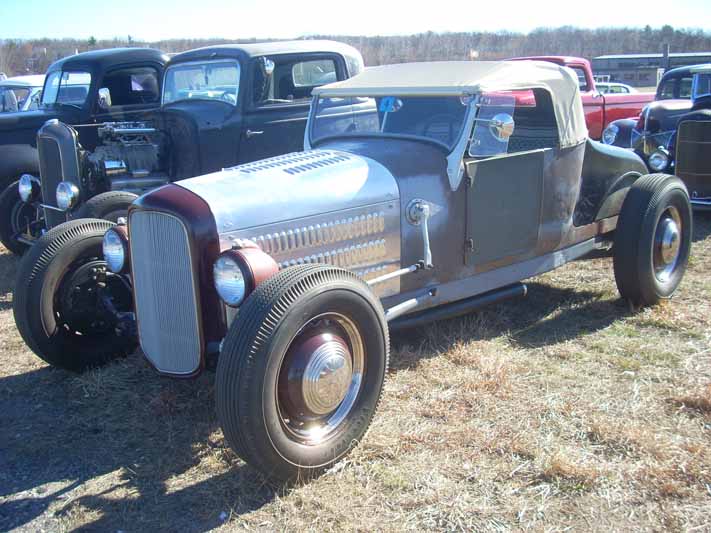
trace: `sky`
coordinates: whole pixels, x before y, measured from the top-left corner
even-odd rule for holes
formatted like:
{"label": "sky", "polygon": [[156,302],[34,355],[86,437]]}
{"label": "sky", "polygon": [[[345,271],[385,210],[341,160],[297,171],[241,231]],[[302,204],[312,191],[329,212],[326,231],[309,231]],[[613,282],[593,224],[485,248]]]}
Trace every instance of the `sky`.
{"label": "sky", "polygon": [[154,41],[171,38],[288,38],[318,34],[347,35],[397,35],[425,32],[505,30],[527,32],[538,27],[554,27],[566,25],[589,28],[607,26],[660,27],[667,23],[677,28],[700,28],[711,32],[711,0],[624,0],[615,2],[595,0],[498,0],[356,0],[311,1],[255,0],[0,0],[0,39],[49,37],[54,38],[107,38],[132,36],[136,40]]}

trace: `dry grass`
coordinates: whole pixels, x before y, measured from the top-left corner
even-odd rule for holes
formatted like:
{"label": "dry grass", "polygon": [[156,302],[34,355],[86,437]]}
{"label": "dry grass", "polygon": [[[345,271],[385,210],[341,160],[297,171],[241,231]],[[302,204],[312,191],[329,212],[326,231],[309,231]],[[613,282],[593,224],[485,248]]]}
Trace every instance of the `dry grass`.
{"label": "dry grass", "polygon": [[213,374],[208,372],[192,382],[158,378],[139,355],[81,376],[50,369],[30,353],[18,337],[11,316],[11,287],[17,260],[0,254],[0,348],[3,354],[0,389],[0,529],[133,531],[162,529],[186,531],[223,530],[477,530],[711,531],[711,218],[698,217],[691,267],[677,296],[667,304],[633,313],[617,298],[610,258],[601,256],[574,264],[534,280],[527,299],[501,305],[471,316],[393,335],[392,369],[381,408],[366,439],[346,460],[310,484],[290,488],[270,486],[227,448],[214,413]]}

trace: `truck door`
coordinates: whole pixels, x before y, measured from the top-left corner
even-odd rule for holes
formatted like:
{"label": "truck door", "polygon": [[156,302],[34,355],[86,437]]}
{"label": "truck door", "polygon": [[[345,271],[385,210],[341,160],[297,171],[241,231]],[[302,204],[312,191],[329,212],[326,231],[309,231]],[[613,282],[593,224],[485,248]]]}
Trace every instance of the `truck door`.
{"label": "truck door", "polygon": [[334,54],[291,54],[279,56],[257,58],[251,64],[251,93],[244,117],[239,156],[240,164],[290,152],[303,150],[304,133],[311,103],[311,91],[318,86],[345,78],[345,65],[341,58]]}

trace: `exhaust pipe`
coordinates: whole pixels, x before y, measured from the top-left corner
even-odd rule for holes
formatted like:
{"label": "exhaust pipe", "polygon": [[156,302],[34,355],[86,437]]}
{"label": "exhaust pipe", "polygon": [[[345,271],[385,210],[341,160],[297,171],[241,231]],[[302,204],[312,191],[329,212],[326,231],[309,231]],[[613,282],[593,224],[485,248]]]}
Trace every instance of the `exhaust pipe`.
{"label": "exhaust pipe", "polygon": [[430,322],[462,316],[480,308],[513,298],[526,296],[527,292],[527,286],[521,282],[507,286],[465,299],[456,301],[436,307],[394,319],[389,325],[389,329],[407,329],[421,326]]}

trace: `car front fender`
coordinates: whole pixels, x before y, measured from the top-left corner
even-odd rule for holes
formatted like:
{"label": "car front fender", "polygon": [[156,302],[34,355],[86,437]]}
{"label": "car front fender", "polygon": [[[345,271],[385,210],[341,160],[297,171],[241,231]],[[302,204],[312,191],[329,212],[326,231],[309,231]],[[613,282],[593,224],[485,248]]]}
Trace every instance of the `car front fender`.
{"label": "car front fender", "polygon": [[4,188],[23,174],[27,173],[39,176],[39,161],[38,152],[36,148],[29,145],[18,144],[12,145],[0,145],[0,187]]}

